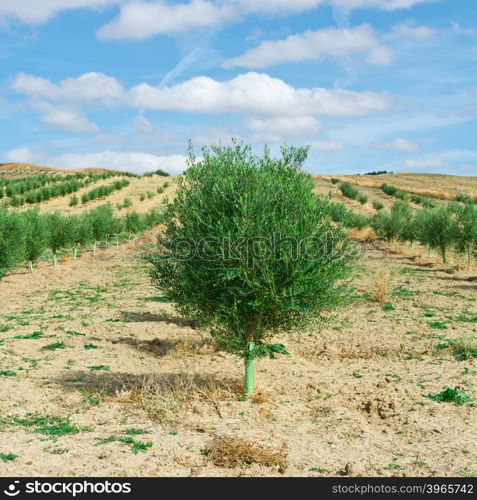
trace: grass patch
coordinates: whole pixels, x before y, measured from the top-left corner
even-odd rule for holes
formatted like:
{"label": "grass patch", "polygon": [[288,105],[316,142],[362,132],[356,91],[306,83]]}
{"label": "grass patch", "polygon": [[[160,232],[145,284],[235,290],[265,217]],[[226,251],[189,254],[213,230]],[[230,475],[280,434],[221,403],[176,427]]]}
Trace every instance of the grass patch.
{"label": "grass patch", "polygon": [[56,342],[42,347],[40,350],[41,351],[54,351],[58,349],[64,349],[68,346],[63,342]]}
{"label": "grass patch", "polygon": [[452,403],[456,406],[461,406],[467,403],[472,403],[473,401],[470,395],[459,389],[457,387],[453,389],[446,386],[440,393],[423,395],[423,397],[430,399],[433,401],[441,403],[442,402],[448,402]]}
{"label": "grass patch", "polygon": [[448,339],[444,338],[445,342],[441,343],[436,346],[437,349],[444,349],[451,348],[454,356],[459,360],[465,360],[475,358],[477,358],[477,336],[473,336],[465,337],[461,337],[457,339]]}
{"label": "grass patch", "polygon": [[11,377],[12,377],[16,376],[16,372],[11,371],[7,370],[5,371],[0,371],[0,376]]}
{"label": "grass patch", "polygon": [[67,335],[76,336],[85,336],[85,333],[83,333],[76,331],[72,330],[68,330],[65,332]]}
{"label": "grass patch", "polygon": [[32,332],[34,333],[23,335],[19,335],[12,337],[15,339],[36,339],[41,338],[44,334],[44,332],[38,331]]}
{"label": "grass patch", "polygon": [[3,462],[14,461],[19,456],[11,453],[8,454],[0,453],[0,460],[2,460]]}
{"label": "grass patch", "polygon": [[417,295],[421,293],[420,291],[407,289],[407,288],[402,285],[399,285],[393,289],[392,296],[395,297],[399,297],[403,298],[412,297]]}
{"label": "grass patch", "polygon": [[32,428],[33,432],[50,436],[62,436],[68,434],[76,434],[80,432],[79,428],[72,424],[69,417],[42,416],[37,413],[28,413],[22,418],[16,416],[6,419],[0,419],[0,423],[7,425],[13,425],[28,428]]}
{"label": "grass patch", "polygon": [[447,329],[447,325],[443,322],[439,321],[433,321],[429,322],[428,321],[428,326],[433,329],[438,329],[443,330]]}
{"label": "grass patch", "polygon": [[91,365],[93,366],[88,366],[88,369],[91,371],[109,371],[110,369],[111,368],[107,365]]}
{"label": "grass patch", "polygon": [[131,448],[134,454],[138,454],[140,452],[145,452],[150,448],[152,447],[152,442],[148,442],[138,441],[134,440],[132,437],[128,436],[129,437],[120,438],[119,441],[120,442],[131,445]]}
{"label": "grass patch", "polygon": [[[107,444],[114,442],[120,442],[126,444],[130,444],[132,450],[134,454],[138,454],[140,452],[145,452],[152,447],[153,443],[151,442],[146,442],[135,440],[130,436],[124,437],[118,437],[113,435],[106,438],[96,438],[97,443],[95,444],[96,446],[100,445]],[[131,429],[135,431],[137,429]]]}
{"label": "grass patch", "polygon": [[149,432],[149,431],[141,429],[135,428],[131,428],[124,431],[125,434],[131,436],[137,435],[148,434]]}
{"label": "grass patch", "polygon": [[100,347],[91,343],[90,344],[86,344],[84,345],[84,349],[89,350],[93,349],[97,349]]}

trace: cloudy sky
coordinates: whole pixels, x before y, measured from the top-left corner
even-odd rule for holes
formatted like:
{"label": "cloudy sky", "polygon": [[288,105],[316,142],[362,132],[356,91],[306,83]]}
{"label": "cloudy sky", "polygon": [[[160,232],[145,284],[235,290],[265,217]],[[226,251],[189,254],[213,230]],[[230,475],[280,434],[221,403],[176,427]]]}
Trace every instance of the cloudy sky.
{"label": "cloudy sky", "polygon": [[378,169],[477,175],[477,0],[91,0],[0,0],[0,162],[28,162],[65,168],[99,166],[141,172],[161,168],[177,174],[183,167],[189,137],[197,148],[235,136],[261,149],[265,142],[277,151],[281,142],[311,146],[306,168],[313,173],[361,173]]}

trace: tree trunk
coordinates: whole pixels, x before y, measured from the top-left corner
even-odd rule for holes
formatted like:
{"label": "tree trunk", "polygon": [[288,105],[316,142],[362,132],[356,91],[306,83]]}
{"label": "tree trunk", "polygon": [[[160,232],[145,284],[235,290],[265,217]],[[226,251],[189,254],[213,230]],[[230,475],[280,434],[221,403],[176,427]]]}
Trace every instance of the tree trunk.
{"label": "tree trunk", "polygon": [[[255,373],[255,359],[249,357],[245,359],[245,383],[244,385],[245,395],[248,396],[252,394],[254,389]],[[254,346],[254,342],[249,342],[248,347],[249,351],[253,350]]]}
{"label": "tree trunk", "polygon": [[247,346],[248,352],[245,359],[245,377],[244,388],[245,396],[248,396],[252,394],[254,389],[255,375],[255,357],[250,355],[253,350],[255,346],[254,338],[256,329],[256,322],[255,317],[248,326],[246,334]]}
{"label": "tree trunk", "polygon": [[53,254],[53,265],[56,266],[57,266],[57,258],[56,254]]}
{"label": "tree trunk", "polygon": [[33,264],[31,260],[29,262],[29,272],[32,273],[33,273]]}

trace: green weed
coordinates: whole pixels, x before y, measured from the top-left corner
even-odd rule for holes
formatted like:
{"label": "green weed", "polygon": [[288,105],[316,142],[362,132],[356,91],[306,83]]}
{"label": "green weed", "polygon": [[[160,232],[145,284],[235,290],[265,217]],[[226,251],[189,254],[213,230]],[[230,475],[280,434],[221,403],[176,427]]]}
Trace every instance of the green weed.
{"label": "green weed", "polygon": [[461,406],[467,403],[473,403],[471,396],[460,390],[457,387],[453,389],[446,386],[440,393],[423,395],[423,397],[427,398],[439,403],[443,402],[447,402],[454,403],[455,406]]}

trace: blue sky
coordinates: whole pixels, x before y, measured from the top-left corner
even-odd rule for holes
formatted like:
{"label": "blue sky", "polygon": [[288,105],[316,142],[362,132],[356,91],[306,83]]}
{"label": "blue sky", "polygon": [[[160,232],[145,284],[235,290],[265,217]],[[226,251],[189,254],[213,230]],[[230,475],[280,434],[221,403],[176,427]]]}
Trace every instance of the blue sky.
{"label": "blue sky", "polygon": [[277,153],[281,143],[311,146],[306,169],[313,173],[362,173],[373,170],[385,170],[477,175],[477,2],[470,0],[193,0],[176,1],[102,0],[0,0],[0,162],[28,162],[65,168],[102,167],[141,172],[161,168],[177,174],[183,169],[188,139],[197,147],[236,137],[261,149],[266,142]]}

